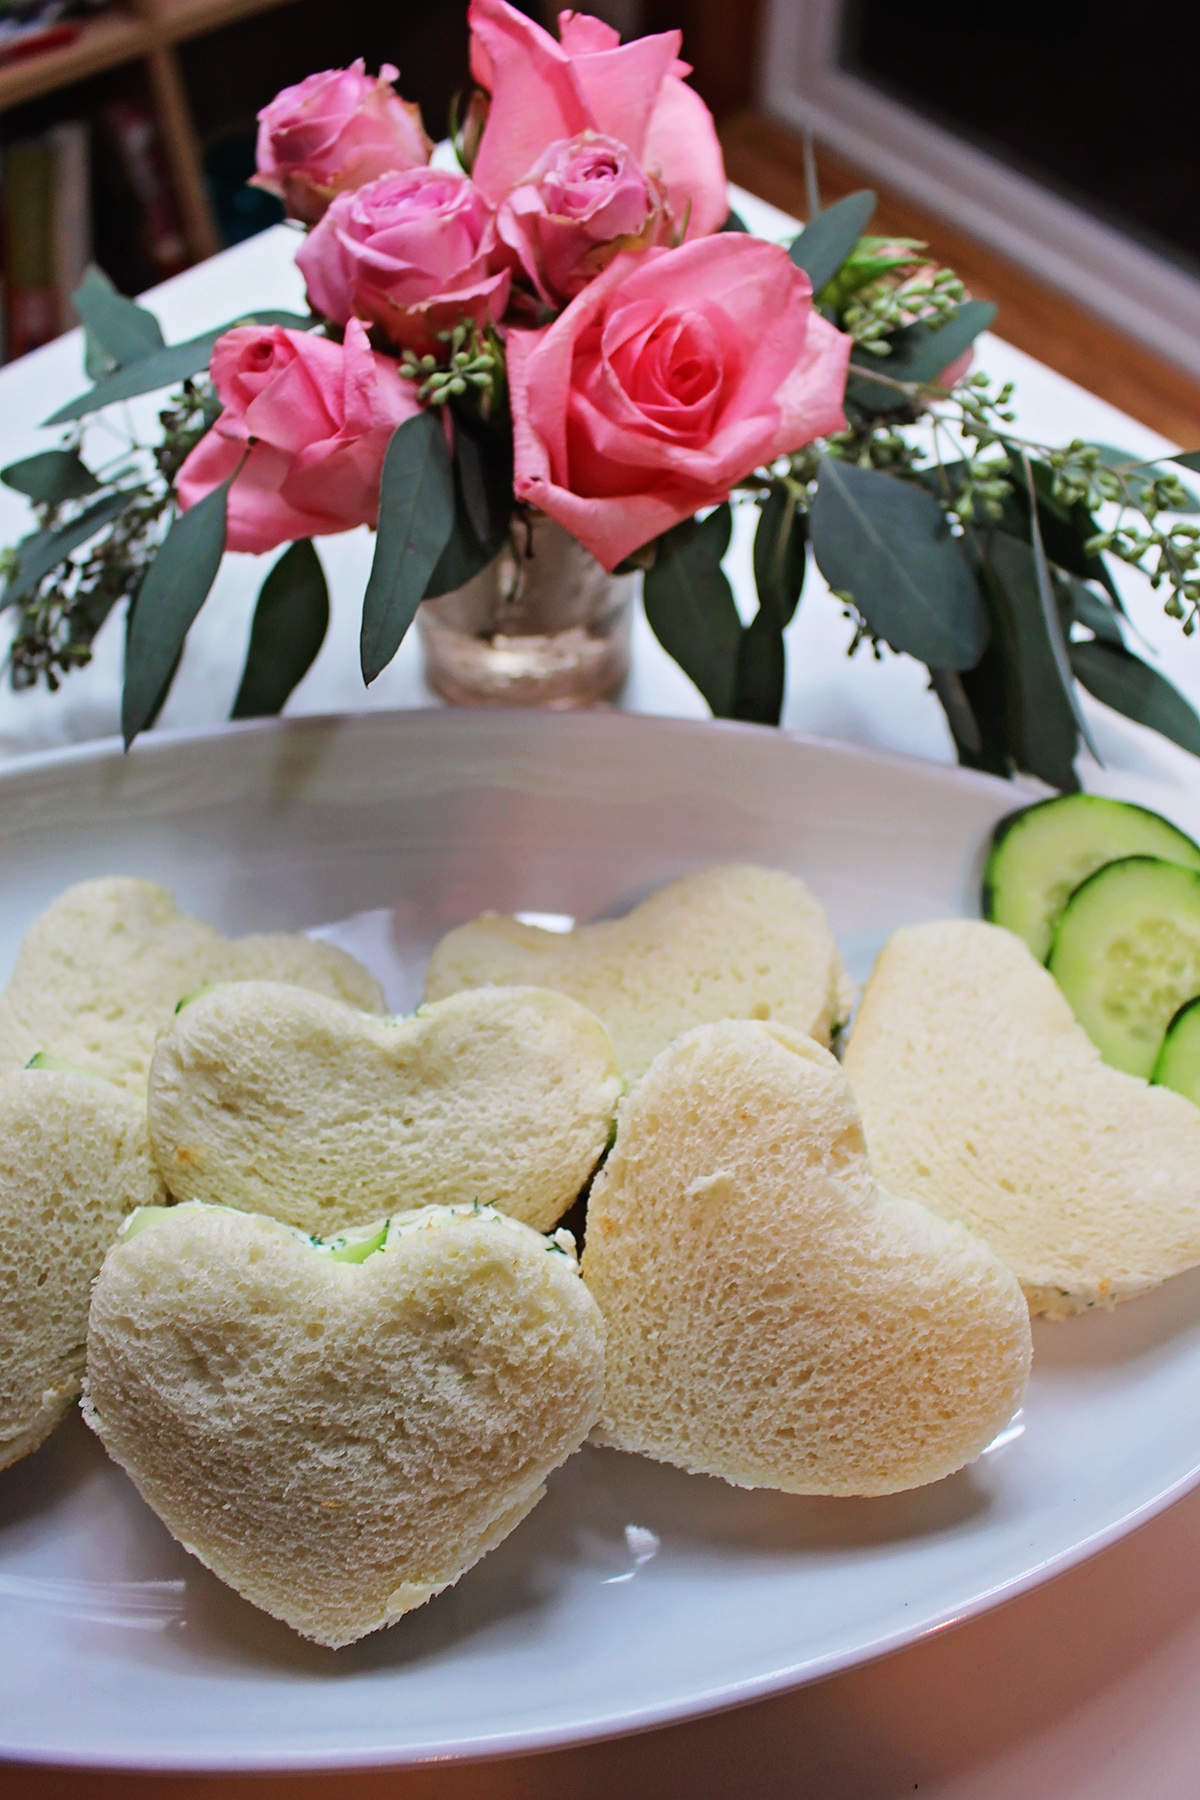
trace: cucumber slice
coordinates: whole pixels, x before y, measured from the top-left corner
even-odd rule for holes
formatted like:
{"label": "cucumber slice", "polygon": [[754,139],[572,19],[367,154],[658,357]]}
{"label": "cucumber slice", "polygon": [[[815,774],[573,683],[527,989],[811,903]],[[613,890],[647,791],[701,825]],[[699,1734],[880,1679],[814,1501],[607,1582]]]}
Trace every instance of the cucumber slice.
{"label": "cucumber slice", "polygon": [[1173,1089],[1200,1107],[1200,997],[1190,1001],[1180,1008],[1169,1024],[1152,1076],[1153,1083]]}
{"label": "cucumber slice", "polygon": [[1091,876],[1072,895],[1057,926],[1048,966],[1086,1031],[1111,1066],[1148,1079],[1153,1072],[1169,1022],[1184,1003],[1200,994],[1200,873],[1161,859],[1137,856],[1111,862]]}
{"label": "cucumber slice", "polygon": [[1133,855],[1152,856],[1200,870],[1200,845],[1149,809],[1100,796],[1071,793],[1031,805],[1003,818],[995,828],[983,882],[982,907],[983,917],[1020,935],[1040,962],[1048,958],[1057,923],[1073,891],[1103,864]]}

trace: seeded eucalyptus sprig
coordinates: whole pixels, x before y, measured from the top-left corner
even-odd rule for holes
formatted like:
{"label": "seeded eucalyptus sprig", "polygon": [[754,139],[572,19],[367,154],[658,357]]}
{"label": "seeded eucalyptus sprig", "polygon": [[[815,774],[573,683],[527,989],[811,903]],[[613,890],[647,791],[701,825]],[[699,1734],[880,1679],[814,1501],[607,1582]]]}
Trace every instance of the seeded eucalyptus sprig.
{"label": "seeded eucalyptus sprig", "polygon": [[[43,683],[55,693],[66,675],[91,661],[96,636],[115,606],[139,588],[161,542],[179,468],[215,419],[218,406],[207,376],[186,380],[158,416],[162,436],[152,448],[127,438],[114,462],[94,473],[81,461],[79,428],[70,431],[62,448],[3,471],[7,483],[27,493],[39,532],[6,555],[4,599],[15,607],[16,625],[9,653],[10,681],[17,691]],[[39,539],[46,544],[50,567],[36,580],[22,580],[22,561]],[[108,514],[77,552],[54,558],[55,545],[65,545],[102,511]]]}
{"label": "seeded eucalyptus sprig", "polygon": [[474,320],[462,320],[451,330],[438,332],[438,340],[447,347],[444,359],[427,352],[418,358],[412,350],[405,350],[400,361],[400,375],[419,384],[418,399],[424,407],[438,407],[469,396],[476,402],[481,417],[486,420],[497,410],[505,391],[505,370],[503,352],[494,329],[489,325],[482,330]]}
{"label": "seeded eucalyptus sprig", "polygon": [[[1025,770],[1062,789],[1079,786],[1074,760],[1087,729],[1076,686],[1200,756],[1200,718],[1169,681],[1131,647],[1123,604],[1106,557],[1137,567],[1166,592],[1165,609],[1191,636],[1200,610],[1200,527],[1187,520],[1200,505],[1171,470],[1099,444],[1039,444],[1017,433],[1013,387],[977,371],[947,388],[941,377],[992,321],[996,308],[967,298],[954,271],[930,268],[922,243],[865,236],[875,198],[864,191],[816,214],[788,252],[812,280],[817,308],[853,340],[845,428],[743,481],[734,501],[757,509],[754,558],[760,610],[744,624],[719,564],[729,537],[717,513],[664,534],[645,582],[649,623],[719,714],[773,724],[780,718],[785,688],[784,632],[800,596],[808,547],[852,628],[847,652],[896,650],[925,663],[962,762],[1003,775]],[[1174,460],[1200,472],[1200,451]]]}

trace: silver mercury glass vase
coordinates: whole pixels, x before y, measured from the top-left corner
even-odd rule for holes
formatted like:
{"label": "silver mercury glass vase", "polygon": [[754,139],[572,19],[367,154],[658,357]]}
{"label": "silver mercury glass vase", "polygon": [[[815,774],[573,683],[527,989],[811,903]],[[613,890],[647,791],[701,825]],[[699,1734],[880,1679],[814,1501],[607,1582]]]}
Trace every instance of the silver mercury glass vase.
{"label": "silver mercury glass vase", "polygon": [[590,707],[611,698],[625,680],[630,666],[631,614],[637,576],[611,574],[563,527],[539,512],[515,518],[512,537],[493,561],[463,587],[420,605],[417,621],[429,685],[450,704],[536,706],[565,710]]}

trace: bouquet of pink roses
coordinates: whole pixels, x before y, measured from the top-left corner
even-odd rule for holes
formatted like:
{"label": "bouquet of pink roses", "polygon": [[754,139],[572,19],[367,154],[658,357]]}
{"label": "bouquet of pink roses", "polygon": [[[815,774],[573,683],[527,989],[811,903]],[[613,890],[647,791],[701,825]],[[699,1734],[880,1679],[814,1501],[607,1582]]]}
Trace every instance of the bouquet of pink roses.
{"label": "bouquet of pink roses", "polygon": [[[709,112],[687,81],[677,31],[621,42],[601,20],[563,11],[557,40],[503,0],[470,0],[472,97],[453,140],[457,167],[436,165],[417,110],[394,92],[395,68],[325,71],[283,92],[261,113],[257,177],[309,231],[297,252],[311,316],[264,315],[168,348],[152,315],[117,296],[95,271],[78,294],[96,386],[48,423],[73,423],[113,401],[183,381],[155,452],[157,482],[125,473],[107,484],[80,460],[78,438],[3,473],[39,507],[41,529],[12,552],[4,603],[20,607],[13,679],[51,681],[87,657],[96,628],[119,597],[131,598],[122,722],[127,742],[154,720],[225,551],[286,551],[265,580],[235,714],[278,710],[319,649],[329,609],[314,538],[368,524],[377,534],[362,616],[362,669],[368,683],[390,662],[421,604],[468,583],[535,512],[556,521],[608,571],[642,567],[648,620],[718,714],[776,723],[784,688],[784,632],[799,599],[809,549],[863,638],[925,662],[964,760],[1005,773],[1018,766],[1070,787],[1082,723],[1074,682],[1200,751],[1200,725],[1177,693],[1129,651],[1104,550],[1165,574],[1187,629],[1200,599],[1195,539],[1156,516],[1189,503],[1176,477],[1095,445],[1057,452],[1013,436],[1008,392],[969,372],[972,343],[996,310],[966,297],[956,277],[921,260],[922,245],[865,236],[875,197],[861,193],[816,216],[789,247],[753,237],[730,211],[720,148]],[[744,625],[720,565],[731,535],[730,496],[755,507],[756,615]],[[1111,503],[1124,510],[1106,534],[1092,514]]]}

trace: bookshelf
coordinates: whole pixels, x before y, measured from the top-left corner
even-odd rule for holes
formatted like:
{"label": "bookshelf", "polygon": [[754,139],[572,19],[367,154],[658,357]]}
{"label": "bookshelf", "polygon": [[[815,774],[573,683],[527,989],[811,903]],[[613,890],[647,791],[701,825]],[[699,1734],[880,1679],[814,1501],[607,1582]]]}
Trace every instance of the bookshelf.
{"label": "bookshelf", "polygon": [[144,64],[192,259],[199,262],[221,247],[204,178],[199,145],[176,54],[177,45],[285,2],[281,0],[135,0],[135,4],[120,4],[82,21],[80,34],[73,42],[0,65],[0,114],[26,102],[45,97],[85,79],[132,62]]}

